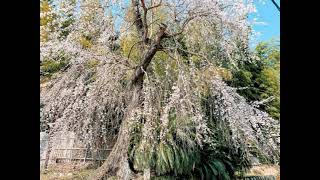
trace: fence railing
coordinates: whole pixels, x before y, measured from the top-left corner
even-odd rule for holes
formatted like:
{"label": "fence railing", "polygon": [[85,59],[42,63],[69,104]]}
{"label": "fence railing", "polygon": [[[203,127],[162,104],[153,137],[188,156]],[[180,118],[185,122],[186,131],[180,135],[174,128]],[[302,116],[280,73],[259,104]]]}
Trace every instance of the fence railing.
{"label": "fence railing", "polygon": [[[112,148],[108,146],[106,146],[99,148],[91,148],[85,145],[80,139],[76,138],[72,132],[69,132],[59,136],[59,135],[51,139],[53,144],[50,155],[50,161],[53,163],[72,162],[76,161],[81,162],[97,161],[101,164],[106,159]],[[47,136],[40,136],[40,164],[44,162],[46,157],[48,142]]]}

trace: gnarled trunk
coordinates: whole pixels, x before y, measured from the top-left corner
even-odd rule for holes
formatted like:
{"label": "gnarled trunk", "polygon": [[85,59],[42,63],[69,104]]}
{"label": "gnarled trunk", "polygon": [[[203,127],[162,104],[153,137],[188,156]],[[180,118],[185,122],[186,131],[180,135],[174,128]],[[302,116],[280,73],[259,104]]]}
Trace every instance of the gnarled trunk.
{"label": "gnarled trunk", "polygon": [[134,85],[132,95],[132,99],[127,109],[126,115],[121,125],[117,139],[117,140],[111,152],[106,160],[101,167],[99,167],[90,179],[95,180],[101,180],[106,179],[111,176],[116,176],[122,179],[130,179],[131,173],[128,162],[128,158],[129,136],[129,118],[134,109],[141,104],[141,96],[142,82],[142,78],[139,83]]}

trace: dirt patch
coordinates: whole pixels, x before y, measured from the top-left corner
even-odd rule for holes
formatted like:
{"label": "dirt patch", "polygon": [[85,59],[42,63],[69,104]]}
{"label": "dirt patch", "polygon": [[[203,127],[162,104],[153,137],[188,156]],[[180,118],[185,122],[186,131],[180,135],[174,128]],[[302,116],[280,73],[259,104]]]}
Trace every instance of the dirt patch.
{"label": "dirt patch", "polygon": [[256,166],[252,167],[246,175],[247,176],[271,176],[269,175],[276,176],[277,178],[277,180],[280,179],[280,168],[279,166],[271,165],[273,166],[269,165],[258,165],[260,166]]}
{"label": "dirt patch", "polygon": [[94,172],[94,169],[88,169],[87,167],[83,166],[76,166],[72,164],[64,164],[62,165],[58,165],[50,167],[48,170],[44,170],[40,172],[40,180],[85,180],[88,178],[90,174]]}

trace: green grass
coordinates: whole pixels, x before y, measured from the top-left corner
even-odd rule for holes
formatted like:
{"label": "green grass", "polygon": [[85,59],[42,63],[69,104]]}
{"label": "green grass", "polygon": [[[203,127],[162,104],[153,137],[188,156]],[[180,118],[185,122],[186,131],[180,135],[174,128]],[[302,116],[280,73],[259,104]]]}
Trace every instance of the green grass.
{"label": "green grass", "polygon": [[69,172],[70,171],[65,171],[49,170],[46,172],[41,172],[40,175],[40,180],[86,180],[89,176],[89,175],[93,173],[94,170],[92,169],[86,169],[82,170],[76,170]]}

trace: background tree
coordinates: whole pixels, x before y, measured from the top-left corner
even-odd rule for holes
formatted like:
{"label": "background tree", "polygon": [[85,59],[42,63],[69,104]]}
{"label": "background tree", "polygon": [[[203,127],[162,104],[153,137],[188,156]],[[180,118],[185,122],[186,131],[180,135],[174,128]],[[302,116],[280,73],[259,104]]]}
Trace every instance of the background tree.
{"label": "background tree", "polygon": [[233,78],[230,82],[230,86],[231,85],[238,88],[238,92],[243,96],[250,102],[257,105],[260,109],[265,111],[269,113],[273,118],[278,119],[280,118],[280,54],[279,47],[276,43],[271,41],[272,42],[262,42],[258,44],[255,50],[256,59],[250,61],[242,62],[239,66],[239,70],[233,72]]}
{"label": "background tree", "polygon": [[54,13],[52,1],[46,0],[41,0],[40,3],[40,41],[44,42],[49,40],[49,33],[54,30],[55,24],[54,26],[55,13]]}

